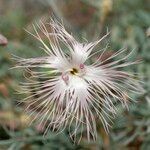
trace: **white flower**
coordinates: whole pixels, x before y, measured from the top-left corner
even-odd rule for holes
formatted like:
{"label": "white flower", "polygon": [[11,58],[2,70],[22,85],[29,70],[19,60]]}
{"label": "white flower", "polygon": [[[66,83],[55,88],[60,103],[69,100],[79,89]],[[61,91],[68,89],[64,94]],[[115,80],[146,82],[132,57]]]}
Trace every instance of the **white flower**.
{"label": "white flower", "polygon": [[[79,134],[81,139],[82,133],[87,136],[88,140],[93,139],[95,140],[97,136],[96,122],[100,120],[106,132],[108,132],[111,121],[114,116],[117,112],[116,104],[119,102],[124,106],[128,107],[128,102],[133,99],[127,94],[130,92],[136,92],[138,93],[142,91],[140,84],[136,78],[131,74],[120,69],[138,62],[125,62],[131,53],[120,59],[114,60],[118,55],[122,55],[127,49],[122,49],[118,51],[105,60],[101,61],[102,58],[107,46],[102,50],[96,51],[94,50],[95,46],[101,42],[109,33],[108,33],[100,39],[94,42],[86,43],[88,42],[82,43],[78,42],[73,36],[66,31],[63,25],[56,21],[53,20],[48,24],[52,32],[48,31],[45,25],[41,22],[38,27],[46,37],[49,43],[47,44],[44,42],[34,25],[36,35],[31,34],[43,44],[42,49],[47,53],[47,57],[33,58],[26,59],[22,58],[17,58],[18,63],[17,67],[26,68],[26,71],[30,73],[29,78],[27,83],[23,83],[24,93],[29,93],[30,95],[22,101],[27,101],[27,110],[34,116],[32,121],[37,120],[41,125],[46,127],[45,134],[48,129],[59,130],[61,131],[67,127],[73,140],[76,140],[76,135]],[[96,58],[96,61],[92,61]]]}

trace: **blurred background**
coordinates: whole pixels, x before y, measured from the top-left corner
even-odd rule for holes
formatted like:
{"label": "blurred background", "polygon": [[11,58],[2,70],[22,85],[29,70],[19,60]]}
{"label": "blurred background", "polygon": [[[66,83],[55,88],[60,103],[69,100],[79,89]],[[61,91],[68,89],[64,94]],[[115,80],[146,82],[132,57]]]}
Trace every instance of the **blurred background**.
{"label": "blurred background", "polygon": [[[150,0],[65,0],[0,0],[0,150],[36,150],[40,149],[45,150],[119,150],[150,150],[150,70]],[[130,60],[142,59],[142,63],[131,68],[129,70],[139,73],[145,83],[144,84],[145,93],[142,95],[134,95],[132,96],[137,103],[132,103],[129,107],[130,111],[127,111],[117,104],[119,111],[108,136],[105,132],[102,127],[98,127],[98,140],[95,142],[88,142],[84,137],[81,141],[79,145],[73,144],[69,137],[67,130],[60,134],[49,131],[46,137],[42,137],[42,128],[37,125],[33,125],[29,126],[30,119],[26,119],[27,115],[23,110],[23,108],[16,105],[16,101],[21,99],[25,96],[16,94],[14,90],[19,89],[19,81],[23,81],[22,72],[21,70],[9,70],[15,64],[11,58],[11,54],[23,57],[33,57],[45,55],[39,48],[40,44],[23,29],[26,29],[33,33],[32,23],[38,22],[40,20],[47,21],[50,17],[55,15],[59,19],[63,21],[68,30],[72,32],[78,39],[82,40],[85,38],[90,41],[105,34],[108,28],[111,33],[108,39],[110,46],[106,54],[107,57],[124,46],[127,46],[129,50],[135,49],[134,53],[131,57]]]}

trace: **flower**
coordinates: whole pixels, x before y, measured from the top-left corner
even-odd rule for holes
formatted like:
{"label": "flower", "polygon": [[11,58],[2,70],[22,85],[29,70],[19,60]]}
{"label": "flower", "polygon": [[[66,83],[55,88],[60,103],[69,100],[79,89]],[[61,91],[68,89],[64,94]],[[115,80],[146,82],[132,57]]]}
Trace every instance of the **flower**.
{"label": "flower", "polygon": [[99,119],[103,125],[105,131],[108,132],[113,118],[117,113],[117,109],[116,104],[120,103],[124,106],[128,108],[128,103],[133,100],[128,93],[133,92],[139,93],[143,90],[140,83],[133,74],[123,71],[125,67],[138,63],[137,61],[128,63],[127,58],[131,55],[132,51],[126,56],[119,59],[116,59],[124,53],[127,49],[121,49],[102,61],[103,55],[107,49],[107,45],[104,49],[96,50],[94,49],[101,41],[107,37],[108,33],[100,39],[93,42],[89,42],[79,43],[72,35],[67,32],[62,24],[55,20],[52,19],[48,25],[52,32],[49,32],[45,24],[41,22],[37,27],[48,40],[49,43],[46,44],[34,25],[33,25],[36,34],[31,34],[43,45],[42,49],[46,52],[47,56],[45,57],[24,59],[26,58],[15,57],[18,63],[16,67],[25,69],[28,74],[27,82],[22,84],[23,89],[22,93],[27,93],[30,95],[23,100],[23,102],[27,102],[27,109],[33,117],[33,121],[38,121],[40,126],[46,127],[45,133],[50,129],[62,131],[63,129],[68,128],[70,135],[74,141],[78,138],[76,135],[80,135],[79,141],[83,134],[87,136],[88,140],[92,139],[96,140],[97,134],[97,127],[96,123]]}

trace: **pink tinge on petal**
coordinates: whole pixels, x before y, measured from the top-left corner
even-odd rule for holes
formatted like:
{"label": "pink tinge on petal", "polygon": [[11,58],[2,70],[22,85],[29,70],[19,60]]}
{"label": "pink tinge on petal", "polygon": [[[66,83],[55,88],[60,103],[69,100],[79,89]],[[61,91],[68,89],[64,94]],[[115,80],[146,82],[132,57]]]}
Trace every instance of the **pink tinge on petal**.
{"label": "pink tinge on petal", "polygon": [[69,76],[66,74],[62,74],[62,78],[66,83],[69,79]]}
{"label": "pink tinge on petal", "polygon": [[84,64],[80,64],[80,69],[84,69]]}

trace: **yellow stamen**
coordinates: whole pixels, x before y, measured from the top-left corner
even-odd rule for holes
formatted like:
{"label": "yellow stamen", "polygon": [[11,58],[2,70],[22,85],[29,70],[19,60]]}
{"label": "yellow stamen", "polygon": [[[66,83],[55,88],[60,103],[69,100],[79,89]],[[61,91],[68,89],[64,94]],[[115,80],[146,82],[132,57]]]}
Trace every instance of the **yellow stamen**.
{"label": "yellow stamen", "polygon": [[79,71],[75,68],[71,68],[73,69],[69,72],[73,75],[76,75],[78,72]]}

